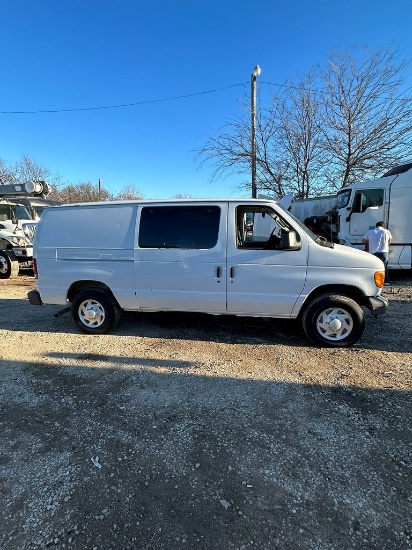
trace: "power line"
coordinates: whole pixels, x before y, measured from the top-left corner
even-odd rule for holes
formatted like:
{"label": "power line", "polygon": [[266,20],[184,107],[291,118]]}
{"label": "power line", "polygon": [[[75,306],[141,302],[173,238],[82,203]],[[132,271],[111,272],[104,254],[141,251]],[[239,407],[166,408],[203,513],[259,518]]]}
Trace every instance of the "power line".
{"label": "power line", "polygon": [[[43,114],[47,113],[54,114],[66,112],[76,112],[87,111],[104,110],[124,108],[149,104],[180,100],[203,95],[215,93],[236,87],[244,86],[249,84],[249,82],[244,82],[220,88],[210,90],[166,98],[156,99],[130,103],[104,106],[77,108],[64,109],[25,111],[0,111],[0,114]],[[309,91],[320,94],[325,94],[324,90],[321,90],[313,88],[301,88],[301,87],[288,84],[280,84],[261,80],[260,84],[277,87],[279,88]],[[411,102],[412,98],[393,98],[394,101]],[[374,95],[375,98],[392,99],[378,95]],[[402,95],[412,89],[408,88],[407,90],[401,93]]]}
{"label": "power line", "polygon": [[72,112],[87,111],[122,108],[137,106],[141,105],[171,101],[193,97],[201,95],[209,94],[218,92],[232,88],[242,86],[248,83],[247,82],[236,84],[221,88],[205,91],[183,95],[160,99],[142,101],[131,103],[106,106],[64,109],[47,110],[25,111],[0,111],[0,114],[30,114],[53,113]]}

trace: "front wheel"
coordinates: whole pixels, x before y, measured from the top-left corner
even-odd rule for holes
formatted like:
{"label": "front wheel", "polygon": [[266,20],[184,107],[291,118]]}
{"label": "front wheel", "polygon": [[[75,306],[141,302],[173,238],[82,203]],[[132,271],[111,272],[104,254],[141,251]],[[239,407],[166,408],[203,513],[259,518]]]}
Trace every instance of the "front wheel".
{"label": "front wheel", "polygon": [[17,277],[19,270],[19,265],[17,260],[13,259],[9,256],[6,251],[0,250],[0,279],[7,279]]}
{"label": "front wheel", "polygon": [[117,323],[120,318],[121,310],[111,295],[103,290],[97,289],[87,289],[78,293],[73,300],[71,307],[71,312],[73,320],[77,327],[83,332],[91,334],[104,334],[111,330]]}
{"label": "front wheel", "polygon": [[355,301],[348,297],[339,295],[325,294],[315,299],[308,305],[303,314],[302,319],[303,329],[310,340],[316,344],[327,347],[348,347],[357,342],[364,332],[365,322],[363,312],[361,308]]}

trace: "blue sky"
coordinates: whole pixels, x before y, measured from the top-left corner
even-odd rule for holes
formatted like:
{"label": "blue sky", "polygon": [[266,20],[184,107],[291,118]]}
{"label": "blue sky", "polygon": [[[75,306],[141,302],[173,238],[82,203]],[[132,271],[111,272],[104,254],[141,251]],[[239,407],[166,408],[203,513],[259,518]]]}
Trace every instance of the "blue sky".
{"label": "blue sky", "polygon": [[[2,0],[0,12],[0,75],[0,158],[15,163],[23,153],[45,166],[65,182],[97,182],[100,177],[105,187],[115,192],[129,185],[135,185],[146,198],[164,198],[186,193],[196,197],[216,197],[245,195],[236,188],[243,178],[234,176],[210,183],[212,168],[209,164],[199,170],[194,151],[204,144],[208,133],[216,133],[229,117],[241,114],[243,102],[248,101],[250,76],[256,63],[263,69],[258,83],[263,94],[269,83],[281,84],[286,76],[304,72],[317,63],[324,63],[332,49],[366,45],[375,48],[391,45],[403,51],[406,58],[412,59],[412,47],[410,38],[411,0],[294,0]],[[131,104],[135,106],[77,111],[70,110]],[[11,114],[17,111],[38,111],[34,114]],[[52,110],[59,113],[39,113]]]}

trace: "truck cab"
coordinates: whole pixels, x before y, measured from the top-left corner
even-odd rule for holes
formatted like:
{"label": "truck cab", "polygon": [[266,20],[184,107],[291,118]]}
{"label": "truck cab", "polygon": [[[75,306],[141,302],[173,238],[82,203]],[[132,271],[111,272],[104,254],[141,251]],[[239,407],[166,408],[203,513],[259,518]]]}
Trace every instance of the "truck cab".
{"label": "truck cab", "polygon": [[0,279],[7,279],[17,276],[20,270],[33,269],[33,243],[38,220],[42,211],[45,207],[57,204],[56,201],[50,201],[44,198],[51,192],[47,182],[41,181],[29,181],[22,184],[0,184]]}
{"label": "truck cab", "polygon": [[338,237],[340,243],[358,248],[363,248],[362,237],[368,230],[374,228],[378,221],[383,221],[393,236],[389,252],[389,261],[388,268],[393,269],[412,269],[412,225],[410,215],[412,204],[412,163],[407,163],[389,171],[380,178],[346,186],[338,192],[336,206],[339,218],[339,230]]}

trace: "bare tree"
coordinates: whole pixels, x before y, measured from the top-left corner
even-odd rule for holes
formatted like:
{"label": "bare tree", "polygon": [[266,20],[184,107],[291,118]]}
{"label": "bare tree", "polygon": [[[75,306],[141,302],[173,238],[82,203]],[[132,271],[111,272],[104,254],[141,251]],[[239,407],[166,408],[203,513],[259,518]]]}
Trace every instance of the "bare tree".
{"label": "bare tree", "polygon": [[111,200],[137,200],[142,198],[143,197],[139,189],[132,185],[129,185],[124,188],[119,192],[113,195],[111,195]]}
{"label": "bare tree", "polygon": [[192,195],[188,193],[177,193],[170,198],[175,199],[185,199],[194,198],[193,195]]}
{"label": "bare tree", "polygon": [[[197,152],[197,157],[200,161],[199,167],[203,167],[207,163],[211,163],[213,168],[211,181],[234,174],[243,177],[238,188],[251,190],[251,138],[250,113],[245,105],[245,117],[233,117],[214,135],[208,134],[206,143]],[[274,154],[273,150],[278,120],[275,113],[268,111],[257,116],[256,127],[256,139],[257,143],[256,152],[257,186],[259,190],[268,191],[281,197],[284,193],[283,179],[285,167],[283,157]]]}
{"label": "bare tree", "polygon": [[48,180],[51,174],[50,170],[46,168],[39,163],[35,160],[30,158],[25,154],[23,154],[20,160],[15,164],[13,168],[13,172],[14,176],[18,182],[22,183],[28,181]]}
{"label": "bare tree", "polygon": [[52,185],[52,190],[48,198],[66,203],[89,202],[94,202],[108,200],[112,199],[110,193],[105,189],[89,182],[84,183],[68,184],[63,187],[57,187],[56,185]]}
{"label": "bare tree", "polygon": [[[257,180],[257,189],[281,197],[291,192],[300,198],[319,193],[317,187],[320,183],[319,175],[322,169],[322,160],[324,153],[321,147],[322,138],[321,125],[322,108],[318,95],[312,90],[317,76],[313,73],[302,77],[296,84],[289,79],[284,83],[282,95],[273,95],[270,109],[260,109],[257,117],[256,132],[257,145],[256,150]],[[249,117],[231,119],[220,134],[209,136],[207,142],[198,152],[198,156],[202,158],[201,166],[208,161],[212,161],[214,168],[212,180],[223,176],[227,173],[250,174],[251,168],[251,131]],[[242,183],[242,189],[250,189],[251,185],[248,180]]]}
{"label": "bare tree", "polygon": [[[404,88],[406,63],[397,52],[388,48],[374,52],[349,52],[331,55],[326,68],[312,71],[296,80],[288,79],[273,98],[270,107],[258,109],[256,132],[257,146],[257,188],[280,197],[290,192],[301,198],[332,192],[340,187],[369,177],[373,177],[410,158],[412,142],[412,99]],[[231,119],[214,135],[208,135],[205,145],[196,152],[201,166],[210,161],[213,167],[212,180],[230,174],[249,175],[251,171],[251,142],[250,111],[245,103],[245,115]],[[250,179],[246,177],[241,183],[242,189],[251,189]]]}
{"label": "bare tree", "polygon": [[76,184],[70,183],[61,183],[59,176],[52,175],[50,170],[26,155],[22,155],[21,159],[13,165],[6,161],[0,158],[0,184],[13,183],[23,183],[27,181],[47,181],[51,188],[51,192],[48,196],[49,199],[66,203],[85,202],[93,202],[111,200],[131,200],[143,198],[140,192],[134,185],[127,186],[117,193],[111,193],[106,189],[100,185],[95,185],[90,182],[80,182]]}
{"label": "bare tree", "polygon": [[12,183],[16,181],[13,173],[8,162],[0,158],[0,184],[8,184]]}
{"label": "bare tree", "polygon": [[360,56],[357,51],[331,55],[326,69],[322,71],[325,84],[325,98],[324,150],[328,157],[327,168],[327,179],[336,188],[373,176],[403,161],[410,156],[412,121],[411,99],[403,90],[405,69],[407,64],[396,51],[388,48],[374,52],[365,51]]}
{"label": "bare tree", "polygon": [[52,185],[52,190],[49,198],[66,203],[91,202],[123,200],[137,200],[142,198],[140,191],[134,186],[127,186],[117,193],[111,193],[101,185],[93,184],[90,182],[81,182],[83,183],[72,184],[68,184],[61,186]]}
{"label": "bare tree", "polygon": [[321,179],[321,175],[325,161],[325,154],[322,146],[323,138],[322,128],[323,120],[323,107],[316,87],[318,75],[312,72],[300,77],[295,83],[289,78],[285,83],[285,91],[283,95],[273,97],[274,108],[272,108],[272,113],[277,113],[279,120],[277,127],[277,149],[285,158],[284,164],[285,168],[284,185],[288,192],[293,192],[297,198],[305,198],[325,191]]}
{"label": "bare tree", "polygon": [[197,157],[200,161],[200,168],[207,162],[212,164],[213,169],[211,179],[212,181],[226,176],[232,174],[244,174],[250,170],[250,142],[250,128],[247,122],[241,117],[232,117],[225,125],[220,128],[216,134],[208,134],[206,142],[197,152]]}
{"label": "bare tree", "polygon": [[27,155],[22,155],[19,161],[12,165],[8,162],[0,158],[0,182],[5,183],[23,183],[27,181],[33,181],[46,180],[50,175],[50,171],[34,160],[29,158]]}

